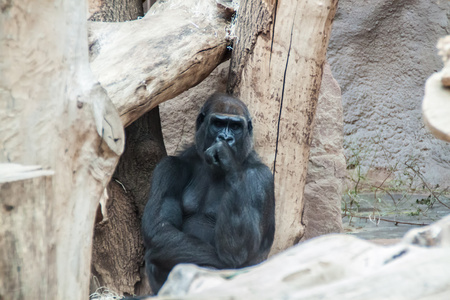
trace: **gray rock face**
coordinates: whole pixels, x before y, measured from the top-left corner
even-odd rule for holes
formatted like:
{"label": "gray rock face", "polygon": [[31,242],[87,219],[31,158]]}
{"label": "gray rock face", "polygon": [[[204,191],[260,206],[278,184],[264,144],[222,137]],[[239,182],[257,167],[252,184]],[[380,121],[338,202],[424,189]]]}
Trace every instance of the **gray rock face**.
{"label": "gray rock face", "polygon": [[402,1],[382,0],[365,1],[353,0],[344,0],[339,2],[339,6],[334,23],[328,51],[328,61],[332,67],[333,74],[341,87],[344,107],[344,145],[348,159],[356,155],[361,155],[360,163],[366,170],[371,169],[374,177],[378,176],[377,171],[389,174],[391,168],[397,168],[396,176],[405,180],[398,183],[407,185],[412,174],[404,162],[418,167],[426,180],[433,185],[450,186],[450,144],[437,140],[424,128],[421,116],[421,103],[424,93],[424,81],[434,72],[441,69],[443,65],[437,54],[435,46],[439,38],[450,33],[449,17],[450,1],[434,0],[423,1],[419,0]]}
{"label": "gray rock face", "polygon": [[341,91],[338,84],[331,74],[331,70],[329,65],[325,64],[323,72],[322,81],[313,129],[313,136],[312,141],[304,194],[305,198],[305,206],[302,220],[305,225],[305,233],[302,240],[329,233],[336,233],[342,231],[341,205],[341,200],[344,187],[344,183],[347,175],[346,168],[346,162],[343,149],[343,112],[341,98]]}
{"label": "gray rock face", "polygon": [[[305,189],[305,209],[304,213],[305,233],[304,239],[328,233],[342,231],[342,225],[340,209],[340,205],[346,165],[342,145],[342,107],[339,87],[333,78],[328,64],[324,72],[315,122],[312,142],[312,146]],[[225,92],[229,66],[228,62],[221,65],[206,79],[202,83],[177,97],[160,105],[160,113],[165,144],[168,155],[173,155],[183,150],[186,144],[192,143],[195,132],[195,121],[197,114],[207,97],[216,91]]]}

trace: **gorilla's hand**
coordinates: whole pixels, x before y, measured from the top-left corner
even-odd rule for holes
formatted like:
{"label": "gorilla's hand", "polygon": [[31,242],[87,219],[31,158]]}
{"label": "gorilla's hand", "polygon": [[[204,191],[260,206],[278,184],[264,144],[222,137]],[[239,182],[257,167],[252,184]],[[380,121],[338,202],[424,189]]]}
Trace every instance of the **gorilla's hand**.
{"label": "gorilla's hand", "polygon": [[236,170],[236,160],[233,151],[226,141],[219,141],[215,143],[204,152],[205,156],[205,160],[208,164],[214,168],[217,168],[226,172],[228,172],[232,170]]}

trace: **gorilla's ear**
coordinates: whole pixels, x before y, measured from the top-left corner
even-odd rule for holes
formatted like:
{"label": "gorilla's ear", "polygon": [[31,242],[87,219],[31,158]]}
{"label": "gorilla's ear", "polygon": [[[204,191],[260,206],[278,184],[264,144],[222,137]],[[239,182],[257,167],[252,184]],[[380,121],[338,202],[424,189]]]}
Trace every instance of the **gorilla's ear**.
{"label": "gorilla's ear", "polygon": [[205,114],[204,112],[200,112],[197,118],[196,123],[196,131],[197,131],[203,122],[205,118]]}
{"label": "gorilla's ear", "polygon": [[248,122],[248,130],[249,134],[252,134],[253,127],[252,122],[250,119]]}

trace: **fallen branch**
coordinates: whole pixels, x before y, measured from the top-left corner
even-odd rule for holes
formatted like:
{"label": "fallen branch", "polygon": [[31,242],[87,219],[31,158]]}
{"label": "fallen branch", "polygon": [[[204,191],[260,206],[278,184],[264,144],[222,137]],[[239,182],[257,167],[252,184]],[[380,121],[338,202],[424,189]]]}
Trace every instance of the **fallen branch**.
{"label": "fallen branch", "polygon": [[127,126],[145,113],[159,104],[176,96],[186,90],[196,85],[209,75],[212,70],[223,61],[229,42],[226,38],[226,21],[223,16],[230,10],[212,0],[174,0],[166,2],[158,2],[152,7],[145,17],[139,20],[128,22],[107,23],[101,22],[90,22],[89,41],[91,56],[91,68],[106,91],[119,112],[123,125]]}
{"label": "fallen branch", "polygon": [[383,218],[376,217],[370,218],[372,217],[360,216],[359,216],[351,214],[350,217],[354,217],[362,219],[366,219],[371,220],[376,219],[382,221],[388,222],[395,223],[396,227],[399,224],[411,225],[416,226],[427,226],[431,224],[423,223],[418,223],[399,221],[391,220]]}

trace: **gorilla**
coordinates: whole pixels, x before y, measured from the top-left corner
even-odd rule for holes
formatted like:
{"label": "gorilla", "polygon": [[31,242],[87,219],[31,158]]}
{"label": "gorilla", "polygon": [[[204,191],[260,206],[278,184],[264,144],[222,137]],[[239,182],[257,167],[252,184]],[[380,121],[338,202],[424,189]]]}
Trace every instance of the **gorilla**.
{"label": "gorilla", "polygon": [[180,263],[192,263],[200,266],[218,269],[239,268],[254,265],[266,259],[273,243],[275,226],[274,213],[274,187],[273,176],[269,168],[261,162],[253,148],[253,127],[248,109],[242,101],[229,95],[215,93],[205,102],[196,120],[195,144],[177,156],[169,156],[163,159],[154,170],[149,200],[146,205],[142,221],[142,230],[145,247],[145,266],[153,293],[157,293],[173,267]]}

